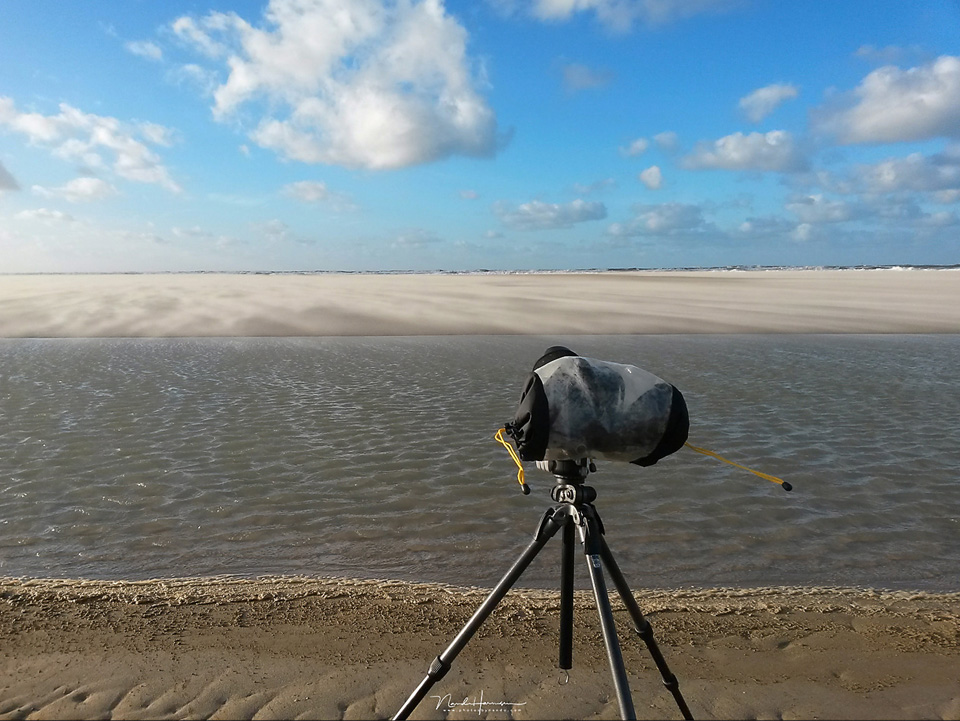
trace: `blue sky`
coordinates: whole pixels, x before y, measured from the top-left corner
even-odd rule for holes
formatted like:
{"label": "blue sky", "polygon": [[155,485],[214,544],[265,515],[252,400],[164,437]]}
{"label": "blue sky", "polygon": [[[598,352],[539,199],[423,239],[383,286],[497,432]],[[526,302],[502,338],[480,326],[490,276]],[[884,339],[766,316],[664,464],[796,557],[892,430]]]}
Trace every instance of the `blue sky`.
{"label": "blue sky", "polygon": [[5,0],[0,10],[0,272],[239,270],[455,270],[766,265],[951,264],[960,262],[960,8],[956,2],[745,0],[253,0],[83,1]]}

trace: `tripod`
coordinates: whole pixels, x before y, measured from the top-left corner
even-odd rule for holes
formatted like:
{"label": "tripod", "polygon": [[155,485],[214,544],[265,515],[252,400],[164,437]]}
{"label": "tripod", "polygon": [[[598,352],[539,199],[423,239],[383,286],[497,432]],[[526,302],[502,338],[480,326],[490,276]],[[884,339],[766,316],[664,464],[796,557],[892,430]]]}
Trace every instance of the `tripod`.
{"label": "tripod", "polygon": [[393,718],[405,720],[430,690],[449,670],[456,657],[522,574],[532,560],[553,536],[562,529],[559,666],[563,671],[572,668],[574,529],[578,531],[583,545],[600,619],[604,641],[620,709],[621,719],[632,719],[636,717],[602,568],[605,564],[621,598],[632,618],[636,632],[644,642],[662,677],[664,685],[670,690],[685,720],[693,718],[680,692],[678,680],[670,671],[654,638],[651,625],[643,616],[604,538],[602,522],[593,504],[597,496],[595,489],[583,484],[588,472],[596,469],[583,458],[579,461],[549,461],[548,469],[555,474],[557,484],[551,491],[551,497],[557,504],[545,512],[532,541],[449,645],[431,664],[426,676]]}

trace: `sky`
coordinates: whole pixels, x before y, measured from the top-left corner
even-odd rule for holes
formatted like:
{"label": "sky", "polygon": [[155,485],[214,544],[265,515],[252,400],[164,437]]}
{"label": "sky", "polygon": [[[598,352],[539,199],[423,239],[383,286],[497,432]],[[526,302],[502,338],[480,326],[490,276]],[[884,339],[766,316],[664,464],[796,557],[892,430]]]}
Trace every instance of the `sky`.
{"label": "sky", "polygon": [[431,271],[925,264],[960,264],[960,3],[891,0],[336,0],[4,0],[0,7],[0,272],[297,271]]}

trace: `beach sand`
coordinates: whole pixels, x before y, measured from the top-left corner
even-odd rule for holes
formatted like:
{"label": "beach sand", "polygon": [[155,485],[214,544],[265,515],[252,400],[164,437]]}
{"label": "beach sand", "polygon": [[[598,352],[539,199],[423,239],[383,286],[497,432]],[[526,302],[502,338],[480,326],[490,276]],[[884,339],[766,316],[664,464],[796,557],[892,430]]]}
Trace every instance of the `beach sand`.
{"label": "beach sand", "polygon": [[[396,711],[486,594],[482,590],[386,582],[289,578],[285,579],[206,579],[136,582],[0,579],[0,718],[385,718]],[[123,337],[485,334],[754,333],[777,332],[960,333],[960,271],[870,271],[654,272],[511,275],[375,275],[217,274],[0,276],[0,337]],[[695,718],[960,718],[960,596],[821,589],[636,591]],[[573,669],[565,686],[556,667],[558,598],[547,591],[512,591],[456,661],[415,712],[413,718],[618,718],[619,712],[591,598],[578,592]],[[615,612],[637,712],[641,718],[681,718],[621,607]]]}
{"label": "beach sand", "polygon": [[303,274],[0,275],[0,337],[124,337],[513,334],[752,333],[960,333],[960,271],[886,269],[725,272],[667,272],[411,275]]}
{"label": "beach sand", "polygon": [[[446,586],[297,577],[256,579],[190,579],[138,582],[0,579],[0,718],[386,718],[395,713],[487,593],[483,590]],[[782,588],[634,591],[695,718],[960,718],[960,595]],[[561,685],[557,662],[558,595],[553,591],[512,590],[410,717],[415,718],[620,718],[591,595],[577,591],[573,667],[568,684]],[[637,713],[640,718],[682,718],[645,648],[631,630],[629,617],[617,598],[615,616]]]}

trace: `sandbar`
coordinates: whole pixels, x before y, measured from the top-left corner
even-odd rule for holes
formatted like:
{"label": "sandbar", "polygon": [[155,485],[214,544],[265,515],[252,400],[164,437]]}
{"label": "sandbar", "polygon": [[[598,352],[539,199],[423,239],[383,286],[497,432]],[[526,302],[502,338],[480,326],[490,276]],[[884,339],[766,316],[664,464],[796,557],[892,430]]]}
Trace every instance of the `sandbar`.
{"label": "sandbar", "polygon": [[55,338],[59,337],[328,336],[378,336],[507,334],[834,333],[960,333],[960,270],[877,270],[657,271],[496,274],[445,274],[249,273],[0,275],[0,337]]}

